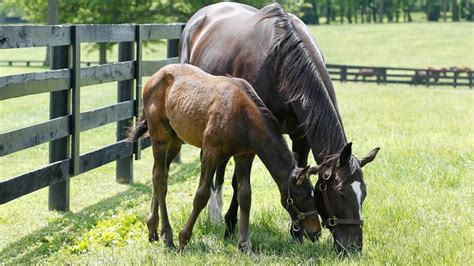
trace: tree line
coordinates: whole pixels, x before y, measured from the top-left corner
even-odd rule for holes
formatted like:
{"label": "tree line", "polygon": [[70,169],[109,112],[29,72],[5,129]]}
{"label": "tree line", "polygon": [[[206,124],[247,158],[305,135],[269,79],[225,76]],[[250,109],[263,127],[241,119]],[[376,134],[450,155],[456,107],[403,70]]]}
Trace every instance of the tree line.
{"label": "tree line", "polygon": [[309,24],[320,24],[323,19],[326,24],[338,22],[339,23],[373,23],[396,22],[413,22],[412,14],[416,12],[426,14],[425,21],[458,21],[463,20],[470,21],[474,21],[474,1],[470,0],[313,0],[311,1],[304,1],[311,4],[311,6],[305,6],[302,10],[303,14],[302,19]]}
{"label": "tree line", "polygon": [[[85,24],[147,23],[186,22],[196,11],[204,6],[220,2],[215,0],[2,0],[0,4],[0,16],[4,17],[8,14],[12,13],[22,17],[32,23],[49,24],[80,23]],[[285,10],[299,16],[306,24],[357,23],[375,23],[408,22],[414,21],[413,14],[425,14],[425,21],[458,21],[463,20],[474,21],[474,0],[282,0],[278,1]],[[106,63],[106,53],[113,45],[102,43],[91,48],[99,47],[99,63]],[[269,3],[269,0],[242,0],[234,1],[260,8]],[[48,65],[48,56],[44,62]]]}
{"label": "tree line", "polygon": [[[15,10],[31,22],[38,23],[47,23],[48,11],[48,5],[57,5],[59,10],[58,23],[157,23],[181,21],[185,22],[197,10],[204,6],[220,2],[215,0],[77,0],[4,0],[0,4],[0,13],[6,13],[10,10]],[[424,14],[423,18],[417,19],[428,21],[474,21],[474,0],[282,0],[278,2],[289,12],[293,13],[302,18],[304,22],[309,24],[356,23],[413,22],[413,13]],[[235,1],[259,8],[269,3],[269,0],[239,0]]]}

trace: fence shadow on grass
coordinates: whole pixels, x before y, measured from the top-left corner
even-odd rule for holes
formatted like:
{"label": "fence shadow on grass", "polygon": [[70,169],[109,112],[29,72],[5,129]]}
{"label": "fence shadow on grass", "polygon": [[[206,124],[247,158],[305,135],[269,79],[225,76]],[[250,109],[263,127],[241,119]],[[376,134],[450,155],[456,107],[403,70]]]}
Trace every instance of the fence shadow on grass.
{"label": "fence shadow on grass", "polygon": [[[73,241],[75,237],[89,230],[97,224],[100,220],[107,219],[111,211],[118,208],[129,209],[148,201],[152,190],[151,185],[151,172],[149,179],[144,183],[132,183],[127,190],[119,193],[114,196],[104,199],[75,213],[71,212],[67,212],[63,216],[48,223],[48,225],[29,234],[12,243],[10,243],[0,251],[0,261],[14,264],[35,262],[38,258],[53,254],[61,249],[62,246],[69,244]],[[169,185],[180,183],[185,181],[190,177],[199,175],[200,169],[199,158],[188,163],[174,164],[171,167],[170,179]]]}
{"label": "fence shadow on grass", "polygon": [[[64,245],[72,242],[75,236],[79,235],[89,230],[101,220],[107,218],[107,212],[116,209],[120,206],[124,208],[129,208],[131,201],[135,201],[136,205],[142,203],[144,199],[149,200],[149,194],[152,192],[150,186],[140,183],[134,183],[125,191],[119,193],[112,197],[107,198],[76,213],[71,212],[65,213],[62,217],[48,223],[46,227],[37,230],[8,245],[0,251],[0,260],[6,263],[19,264],[36,262],[38,258],[55,253]],[[123,201],[127,198],[127,202]]]}

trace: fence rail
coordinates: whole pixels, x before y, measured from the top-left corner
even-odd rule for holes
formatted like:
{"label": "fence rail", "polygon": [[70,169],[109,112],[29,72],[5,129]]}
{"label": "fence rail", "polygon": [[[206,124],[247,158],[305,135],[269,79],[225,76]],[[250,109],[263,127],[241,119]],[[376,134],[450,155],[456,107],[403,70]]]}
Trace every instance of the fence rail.
{"label": "fence rail", "polygon": [[[50,120],[42,123],[0,134],[0,157],[44,143],[49,142],[49,158],[50,164],[42,168],[0,182],[0,205],[49,185],[49,209],[65,211],[69,209],[69,178],[91,170],[116,160],[117,166],[117,182],[130,183],[133,179],[133,155],[139,158],[140,150],[151,146],[148,138],[135,145],[124,141],[126,128],[132,125],[134,117],[141,113],[141,76],[149,76],[165,65],[178,62],[178,43],[184,24],[124,24],[122,25],[76,25],[54,26],[0,26],[0,49],[7,49],[51,46],[51,71],[0,77],[0,100],[42,93],[50,93]],[[80,87],[110,82],[117,81],[118,103],[113,105],[86,112],[80,112]],[[92,62],[80,62],[80,45],[87,42],[119,42],[119,58],[117,63],[89,66]],[[105,125],[117,122],[116,143],[85,154],[80,155],[79,133]],[[142,61],[142,40],[168,39],[168,59],[156,61]],[[28,61],[27,65],[44,63],[41,61]],[[21,61],[6,61],[9,66]]]}
{"label": "fence rail", "polygon": [[366,82],[382,84],[392,83],[416,85],[424,85],[428,86],[432,85],[451,86],[455,87],[460,86],[467,86],[472,89],[473,85],[473,71],[468,68],[435,69],[407,68],[388,67],[368,66],[345,65],[327,64],[328,71],[332,80],[337,80],[343,82]]}

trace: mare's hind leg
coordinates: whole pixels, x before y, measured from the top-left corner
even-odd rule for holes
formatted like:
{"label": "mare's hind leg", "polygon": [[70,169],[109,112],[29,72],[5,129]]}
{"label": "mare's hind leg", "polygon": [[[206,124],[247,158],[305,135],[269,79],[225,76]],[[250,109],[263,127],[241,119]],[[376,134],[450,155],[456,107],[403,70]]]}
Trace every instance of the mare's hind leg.
{"label": "mare's hind leg", "polygon": [[249,236],[249,217],[251,205],[251,195],[250,176],[252,163],[256,154],[248,154],[241,156],[235,157],[235,164],[236,162],[235,170],[237,178],[238,186],[238,202],[240,206],[240,229],[238,242],[238,246],[241,251],[245,253],[252,253],[251,246]]}
{"label": "mare's hind leg", "polygon": [[226,159],[220,163],[216,171],[215,181],[211,188],[211,194],[208,206],[208,217],[211,222],[215,224],[218,224],[222,222],[222,214],[223,198],[222,193],[225,174],[225,169],[229,159]]}
{"label": "mare's hind leg", "polygon": [[[300,134],[296,134],[294,135],[290,135],[290,137],[292,141],[292,152],[298,156],[295,156],[297,160],[298,167],[304,167],[307,165],[309,152],[310,151],[309,144],[304,136],[301,136]],[[302,243],[304,239],[304,234],[303,230],[295,231],[291,226],[290,228],[290,233],[293,239],[298,242]]]}
{"label": "mare's hind leg", "polygon": [[194,225],[199,215],[202,210],[206,205],[209,199],[210,195],[210,188],[213,176],[215,172],[218,165],[222,159],[222,157],[218,151],[211,148],[202,148],[201,169],[201,175],[198,188],[194,198],[192,211],[190,216],[186,224],[179,234],[179,249],[181,250],[185,247],[189,240],[191,236]]}
{"label": "mare's hind leg", "polygon": [[227,210],[224,220],[225,218],[225,222],[226,228],[224,237],[226,240],[229,239],[234,234],[235,228],[237,221],[237,214],[239,205],[238,202],[237,197],[238,191],[237,178],[235,170],[234,169],[234,173],[232,179],[233,194],[231,202],[228,211]]}

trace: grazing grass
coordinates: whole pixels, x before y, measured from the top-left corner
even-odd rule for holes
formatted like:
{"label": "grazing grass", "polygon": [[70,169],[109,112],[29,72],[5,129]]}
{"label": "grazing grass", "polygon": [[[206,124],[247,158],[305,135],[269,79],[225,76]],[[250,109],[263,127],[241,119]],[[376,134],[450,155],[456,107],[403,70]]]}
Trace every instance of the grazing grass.
{"label": "grazing grass", "polygon": [[338,25],[309,27],[312,33],[321,45],[325,56],[326,62],[334,64],[349,64],[358,65],[425,68],[429,66],[437,67],[468,66],[472,67],[474,60],[474,23],[421,23],[403,24],[382,24],[370,25],[366,24],[354,25]]}
{"label": "grazing grass", "polygon": [[[47,211],[47,188],[0,206],[0,263],[99,264],[159,263],[164,264],[248,264],[252,263],[275,264],[472,264],[474,260],[473,246],[474,128],[474,94],[468,89],[429,88],[394,85],[379,86],[372,84],[335,83],[340,107],[347,135],[353,143],[354,154],[362,156],[377,145],[382,148],[374,162],[365,167],[364,172],[369,194],[364,204],[364,249],[363,254],[342,258],[333,253],[330,233],[325,229],[319,243],[306,242],[302,245],[293,244],[288,233],[288,216],[279,204],[277,189],[262,163],[257,159],[252,172],[253,204],[251,214],[251,239],[255,255],[249,257],[238,252],[235,238],[228,242],[223,240],[224,226],[208,223],[206,213],[202,213],[196,225],[192,239],[184,254],[178,254],[165,248],[162,243],[148,243],[144,221],[148,214],[151,191],[150,184],[152,163],[151,150],[144,151],[142,160],[134,162],[135,182],[131,185],[115,184],[115,166],[110,164],[71,179],[71,212],[65,214]],[[373,32],[368,32],[369,26],[324,26],[312,28],[326,53],[327,61],[333,63],[395,65],[413,66],[444,52],[443,46],[433,45],[431,50],[422,50],[408,59],[404,57],[417,49],[401,35],[401,56],[395,56],[390,49],[391,45],[381,42],[386,31],[406,25],[372,26]],[[199,150],[185,144],[182,155],[182,164],[172,166],[169,183],[168,206],[176,239],[189,214],[199,175]],[[48,95],[35,95],[0,102],[0,133],[48,120]],[[0,158],[0,181],[47,164],[47,144]],[[443,33],[455,35],[462,48],[455,48],[439,61],[445,65],[472,64],[472,34],[470,43],[464,35],[456,35],[459,27],[467,27],[472,32],[472,24],[412,24],[427,43],[433,43],[433,37],[420,31],[443,26],[452,28]],[[83,88],[81,109],[85,111],[111,104],[116,100],[115,83]],[[109,125],[81,134],[81,153],[86,152],[115,141],[115,125]],[[352,31],[368,31],[367,46],[356,37],[346,41],[354,46],[369,47],[379,55],[353,54],[339,40]],[[43,69],[1,67],[2,75]],[[227,178],[224,193],[225,201],[224,210],[228,205],[231,195],[230,182]],[[35,59],[36,52],[27,52],[29,59]],[[9,51],[0,55],[0,60],[7,56]],[[228,177],[233,167],[228,167]]]}

